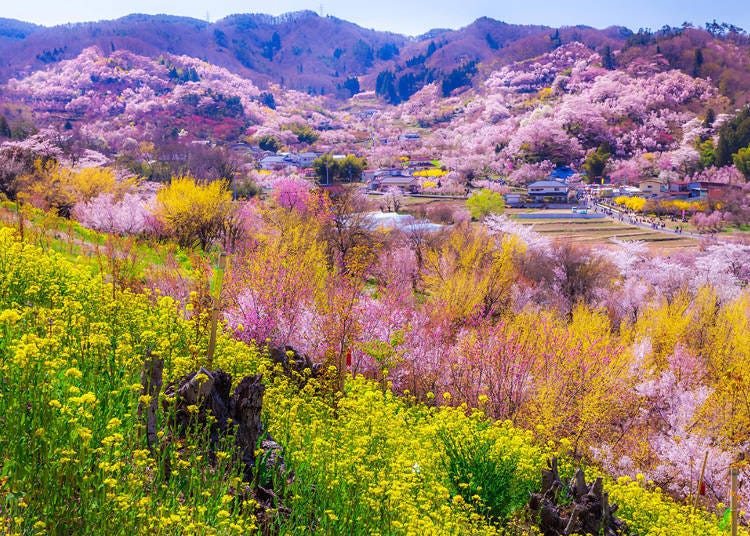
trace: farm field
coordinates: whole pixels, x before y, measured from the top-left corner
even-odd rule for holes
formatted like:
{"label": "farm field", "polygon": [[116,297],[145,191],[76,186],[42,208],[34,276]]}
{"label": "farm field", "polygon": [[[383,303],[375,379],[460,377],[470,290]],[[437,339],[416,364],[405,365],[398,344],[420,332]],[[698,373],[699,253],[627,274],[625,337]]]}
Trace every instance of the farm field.
{"label": "farm field", "polygon": [[611,218],[587,219],[550,218],[546,217],[534,218],[530,217],[518,218],[518,213],[513,214],[509,212],[509,216],[519,223],[532,227],[534,231],[554,239],[563,239],[595,246],[604,246],[611,245],[613,240],[630,241],[643,241],[648,245],[649,249],[663,251],[689,250],[697,247],[699,243],[697,239],[678,235],[672,232],[657,231],[617,221]]}

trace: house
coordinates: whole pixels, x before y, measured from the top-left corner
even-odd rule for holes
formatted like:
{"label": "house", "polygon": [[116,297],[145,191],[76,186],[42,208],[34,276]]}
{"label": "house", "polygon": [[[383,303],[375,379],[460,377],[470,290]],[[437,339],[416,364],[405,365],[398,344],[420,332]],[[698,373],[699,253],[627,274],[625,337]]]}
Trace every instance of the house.
{"label": "house", "polygon": [[298,161],[295,156],[288,153],[272,155],[263,157],[259,162],[262,170],[280,170],[290,166],[298,166]]}
{"label": "house", "polygon": [[648,178],[639,182],[638,187],[643,194],[648,196],[655,195],[660,193],[664,187],[664,183],[660,180],[656,178]]}
{"label": "house", "polygon": [[535,203],[567,203],[569,189],[567,185],[559,181],[553,180],[540,180],[528,185],[527,189],[528,193],[528,197],[531,197]]}
{"label": "house", "polygon": [[641,189],[633,186],[623,185],[618,188],[614,188],[613,191],[614,195],[627,196],[639,196],[643,193]]}
{"label": "house", "polygon": [[234,152],[241,153],[248,153],[252,152],[251,146],[245,142],[240,141],[234,143],[229,146],[229,150]]}
{"label": "house", "polygon": [[298,163],[299,167],[304,168],[308,168],[312,166],[314,160],[320,156],[318,153],[312,152],[305,152],[297,154]]}
{"label": "house", "polygon": [[675,190],[671,190],[663,193],[663,200],[687,200],[689,196],[688,192],[686,191]]}
{"label": "house", "polygon": [[362,181],[366,182],[371,190],[378,190],[377,186],[372,185],[376,183],[379,183],[382,178],[390,176],[400,176],[405,174],[403,169],[399,168],[379,168],[377,169],[364,170],[362,173]]}
{"label": "house", "polygon": [[420,135],[416,133],[408,133],[401,135],[398,137],[398,141],[412,141],[420,139]]}
{"label": "house", "polygon": [[373,178],[376,178],[384,176],[395,176],[404,175],[404,170],[401,168],[381,168],[373,172]]}
{"label": "house", "polygon": [[552,171],[549,175],[549,178],[553,180],[566,181],[576,173],[570,167],[566,166],[559,166]]}
{"label": "house", "polygon": [[434,164],[432,159],[424,158],[411,158],[408,163],[408,168],[410,169],[417,170],[432,169],[436,167]]}
{"label": "house", "polygon": [[[362,110],[357,113],[357,114],[360,118],[365,119],[373,117],[378,111],[375,109],[365,109],[367,110]],[[354,95],[351,100],[356,100],[360,98],[360,95],[363,95],[363,93],[359,93],[361,94]]]}
{"label": "house", "polygon": [[513,207],[522,205],[525,201],[526,196],[524,194],[516,193],[508,193],[504,195],[504,197],[506,206]]}
{"label": "house", "polygon": [[683,192],[688,193],[688,182],[673,181],[668,184],[668,191],[676,193],[679,192]]}
{"label": "house", "polygon": [[[261,169],[268,170],[280,170],[291,166],[303,169],[311,167],[314,160],[320,156],[320,153],[310,152],[296,153],[283,153],[271,154],[261,158],[259,162]],[[345,158],[340,155],[334,155],[334,159],[339,160]]]}
{"label": "house", "polygon": [[398,174],[386,174],[384,175],[378,175],[370,182],[369,186],[370,190],[385,191],[392,187],[397,187],[404,191],[411,192],[417,192],[419,185],[419,178],[410,175]]}
{"label": "house", "polygon": [[700,200],[719,200],[728,192],[741,190],[742,187],[739,185],[706,181],[698,181],[689,183],[688,182],[687,189],[689,193],[689,198]]}

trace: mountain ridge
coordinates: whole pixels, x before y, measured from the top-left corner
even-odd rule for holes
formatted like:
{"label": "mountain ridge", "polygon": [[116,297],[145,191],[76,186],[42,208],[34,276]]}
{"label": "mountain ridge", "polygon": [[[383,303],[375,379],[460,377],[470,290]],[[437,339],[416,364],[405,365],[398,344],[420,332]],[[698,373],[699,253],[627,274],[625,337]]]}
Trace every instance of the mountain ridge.
{"label": "mountain ridge", "polygon": [[[173,15],[151,15],[135,13],[117,19],[75,23],[46,27],[9,19],[0,19],[0,83],[22,77],[65,59],[73,59],[85,49],[94,45],[108,52],[125,49],[140,55],[156,57],[163,53],[191,56],[228,69],[232,72],[251,79],[263,86],[272,83],[314,94],[333,94],[345,98],[352,93],[342,88],[350,77],[360,78],[365,88],[372,90],[377,74],[388,69],[413,73],[415,65],[406,65],[405,60],[419,57],[432,42],[446,49],[427,62],[426,69],[434,71],[433,78],[445,75],[466,61],[485,63],[515,61],[530,53],[535,55],[548,51],[555,45],[547,36],[557,29],[538,25],[515,25],[483,17],[460,29],[433,29],[417,37],[365,28],[349,21],[304,10],[275,16],[264,14],[233,14],[213,22]],[[621,29],[615,31],[578,28],[557,28],[561,43],[579,39],[594,49],[606,42],[621,42],[627,32]],[[501,50],[519,41],[511,50]]]}
{"label": "mountain ridge", "polygon": [[235,13],[213,22],[183,16],[134,13],[114,20],[75,23],[46,27],[11,19],[0,19],[0,93],[11,79],[21,80],[39,71],[48,70],[62,61],[75,59],[88,48],[97,48],[105,58],[121,50],[158,61],[166,56],[185,57],[218,67],[251,82],[263,92],[277,87],[344,101],[356,93],[372,91],[388,104],[400,104],[429,84],[435,82],[444,98],[479,85],[494,72],[517,62],[530,62],[567,44],[579,43],[600,56],[606,69],[678,69],[688,75],[709,78],[734,105],[749,102],[750,40],[744,30],[728,24],[708,23],[705,29],[686,24],[678,28],[664,27],[656,32],[640,29],[637,34],[622,25],[599,29],[583,25],[554,27],[512,24],[484,16],[459,29],[433,29],[417,37],[369,29],[333,16],[322,16],[308,9],[275,16],[261,13]]}

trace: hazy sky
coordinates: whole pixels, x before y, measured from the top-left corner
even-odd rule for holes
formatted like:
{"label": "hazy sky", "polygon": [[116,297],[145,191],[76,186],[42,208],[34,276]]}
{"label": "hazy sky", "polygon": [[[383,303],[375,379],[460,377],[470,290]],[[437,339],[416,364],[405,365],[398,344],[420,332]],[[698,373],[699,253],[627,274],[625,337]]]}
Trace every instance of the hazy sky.
{"label": "hazy sky", "polygon": [[750,10],[744,0],[589,0],[567,1],[515,0],[324,0],[320,2],[301,0],[179,0],[3,0],[0,17],[13,18],[46,25],[117,18],[130,13],[163,13],[215,20],[234,13],[268,13],[276,15],[290,11],[308,9],[351,21],[365,27],[416,35],[433,28],[459,28],[482,16],[517,24],[541,24],[552,26],[583,24],[599,28],[617,24],[636,30],[641,27],[657,29],[666,24],[677,26],[687,21],[701,26],[708,21],[728,22],[750,31]]}

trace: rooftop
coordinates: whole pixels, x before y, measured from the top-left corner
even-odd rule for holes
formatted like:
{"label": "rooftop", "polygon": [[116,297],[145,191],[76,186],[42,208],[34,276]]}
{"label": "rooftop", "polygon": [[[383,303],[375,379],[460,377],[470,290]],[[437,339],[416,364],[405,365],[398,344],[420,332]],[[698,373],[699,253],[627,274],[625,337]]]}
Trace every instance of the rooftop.
{"label": "rooftop", "polygon": [[528,185],[528,189],[533,187],[537,188],[552,187],[563,187],[567,188],[567,185],[563,182],[551,180],[539,180]]}

